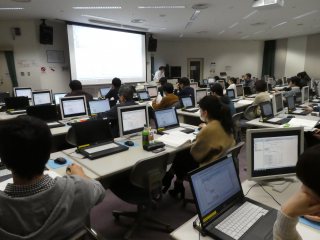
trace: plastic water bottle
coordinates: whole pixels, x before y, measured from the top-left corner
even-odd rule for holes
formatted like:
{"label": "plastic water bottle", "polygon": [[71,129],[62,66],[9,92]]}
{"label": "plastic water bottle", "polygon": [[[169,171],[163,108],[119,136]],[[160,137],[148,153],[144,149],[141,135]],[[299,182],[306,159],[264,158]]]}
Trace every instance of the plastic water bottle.
{"label": "plastic water bottle", "polygon": [[147,126],[148,125],[145,125],[143,130],[142,133],[142,145],[144,146],[149,144],[149,130]]}

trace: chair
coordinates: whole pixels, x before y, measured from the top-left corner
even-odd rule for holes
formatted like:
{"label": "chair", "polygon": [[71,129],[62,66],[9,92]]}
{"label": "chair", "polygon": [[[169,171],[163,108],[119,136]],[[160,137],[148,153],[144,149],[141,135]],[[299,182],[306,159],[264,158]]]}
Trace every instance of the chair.
{"label": "chair", "polygon": [[234,129],[234,137],[237,143],[241,141],[241,125],[240,121],[243,115],[243,112],[241,112],[234,114],[232,117],[232,118]]}
{"label": "chair", "polygon": [[135,219],[135,222],[125,235],[123,239],[129,239],[137,227],[139,227],[147,223],[151,223],[161,225],[165,231],[170,232],[171,228],[169,225],[151,217],[151,210],[157,200],[161,199],[162,195],[162,180],[166,172],[166,168],[169,155],[168,153],[155,157],[154,158],[140,161],[135,164],[129,175],[124,175],[121,179],[117,179],[113,184],[112,182],[110,188],[113,193],[121,199],[129,203],[137,205],[137,212],[125,212],[113,211],[113,215],[117,221],[121,215],[123,216]]}
{"label": "chair", "polygon": [[256,108],[259,106],[255,105],[251,105],[247,107],[244,112],[243,115],[246,120],[251,120],[256,118],[257,117],[256,114]]}

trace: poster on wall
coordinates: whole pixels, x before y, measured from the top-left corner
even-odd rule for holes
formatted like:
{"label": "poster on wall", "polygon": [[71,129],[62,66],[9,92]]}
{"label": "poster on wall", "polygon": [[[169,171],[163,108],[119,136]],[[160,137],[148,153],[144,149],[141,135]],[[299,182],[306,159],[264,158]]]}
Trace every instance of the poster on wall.
{"label": "poster on wall", "polygon": [[46,51],[47,57],[47,62],[50,63],[63,63],[65,62],[64,51],[54,50],[48,50]]}

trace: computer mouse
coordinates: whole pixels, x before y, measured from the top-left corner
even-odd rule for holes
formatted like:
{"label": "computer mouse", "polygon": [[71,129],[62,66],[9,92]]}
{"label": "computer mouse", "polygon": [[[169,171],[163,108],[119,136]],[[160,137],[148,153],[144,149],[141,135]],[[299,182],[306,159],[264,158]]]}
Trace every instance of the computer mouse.
{"label": "computer mouse", "polygon": [[128,146],[133,146],[134,144],[134,142],[132,141],[125,141],[124,144]]}
{"label": "computer mouse", "polygon": [[54,159],[54,163],[59,164],[61,165],[66,163],[68,161],[66,159],[62,157],[57,157],[59,158]]}

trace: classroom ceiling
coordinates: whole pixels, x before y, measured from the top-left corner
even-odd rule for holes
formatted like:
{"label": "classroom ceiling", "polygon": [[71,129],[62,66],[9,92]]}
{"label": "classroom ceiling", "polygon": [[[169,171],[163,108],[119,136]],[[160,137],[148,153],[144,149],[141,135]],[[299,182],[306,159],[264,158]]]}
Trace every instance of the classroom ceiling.
{"label": "classroom ceiling", "polygon": [[[200,39],[239,40],[260,40],[277,39],[310,34],[320,33],[320,0],[284,0],[284,7],[261,9],[256,9],[252,7],[254,0],[139,0],[0,0],[0,20],[41,19],[56,19],[87,23],[103,26],[127,27],[134,27],[153,34],[155,38],[164,39]],[[11,10],[7,8],[24,8],[20,10]],[[98,9],[83,9],[90,7],[98,7]]]}

